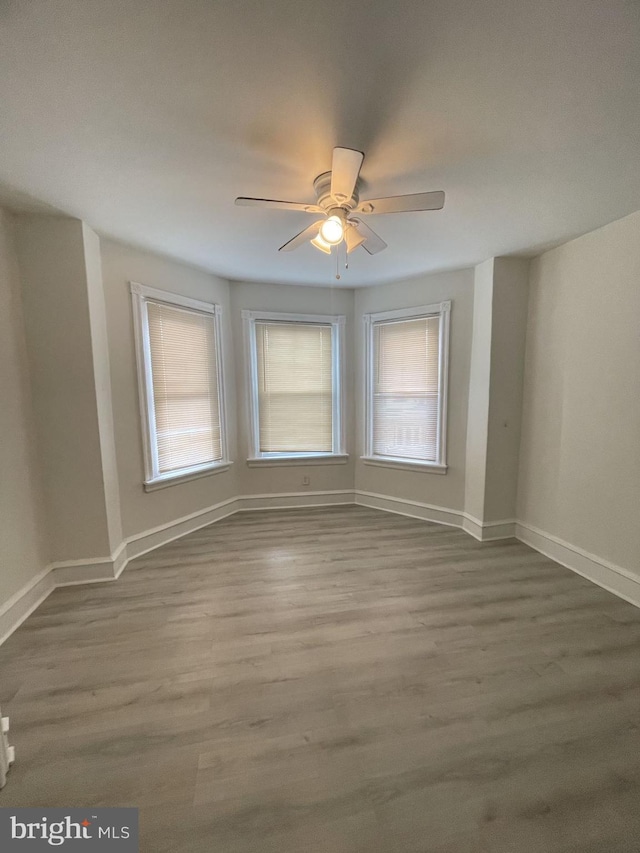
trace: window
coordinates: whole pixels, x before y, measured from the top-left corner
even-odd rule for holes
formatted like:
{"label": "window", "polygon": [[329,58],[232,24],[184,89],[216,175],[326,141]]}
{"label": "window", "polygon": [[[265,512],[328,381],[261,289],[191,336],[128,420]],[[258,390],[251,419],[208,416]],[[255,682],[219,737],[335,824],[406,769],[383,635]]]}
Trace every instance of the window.
{"label": "window", "polygon": [[344,317],[330,316],[273,314],[244,311],[245,334],[250,375],[250,422],[251,443],[249,464],[273,464],[317,461],[345,461],[341,420],[341,357]]}
{"label": "window", "polygon": [[151,488],[187,477],[227,468],[225,441],[223,391],[220,349],[220,310],[217,306],[131,283],[134,313],[145,458],[145,487]]}
{"label": "window", "polygon": [[393,467],[420,467],[445,474],[447,362],[450,302],[418,308],[365,315],[366,344],[366,421],[365,462]]}

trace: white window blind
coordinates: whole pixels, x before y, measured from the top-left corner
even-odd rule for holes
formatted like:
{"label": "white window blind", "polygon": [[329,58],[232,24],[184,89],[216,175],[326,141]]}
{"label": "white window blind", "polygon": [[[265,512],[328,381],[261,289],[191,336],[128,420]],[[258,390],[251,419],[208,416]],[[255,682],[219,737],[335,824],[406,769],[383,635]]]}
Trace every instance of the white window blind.
{"label": "white window blind", "polygon": [[398,321],[373,323],[373,343],[372,450],[374,455],[437,462],[438,454],[440,408],[439,391],[440,384],[439,362],[441,317],[438,315]]}
{"label": "white window blind", "polygon": [[333,400],[334,394],[332,336],[332,326],[306,323],[255,321],[258,420],[259,424],[259,453],[331,453],[333,449]]}
{"label": "white window blind", "polygon": [[152,408],[154,421],[155,445],[157,456],[157,473],[162,474],[204,465],[223,459],[220,395],[218,374],[215,316],[211,314],[147,300],[148,335],[152,393]]}

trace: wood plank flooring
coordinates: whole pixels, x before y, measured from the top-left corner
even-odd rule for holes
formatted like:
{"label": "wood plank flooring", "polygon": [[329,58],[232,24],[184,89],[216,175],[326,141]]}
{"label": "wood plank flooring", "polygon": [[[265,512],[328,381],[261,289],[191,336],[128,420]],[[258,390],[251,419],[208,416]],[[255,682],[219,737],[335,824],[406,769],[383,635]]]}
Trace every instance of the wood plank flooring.
{"label": "wood plank flooring", "polygon": [[133,561],[117,583],[58,589],[0,649],[0,704],[11,719],[18,760],[0,797],[2,806],[140,806],[142,852],[219,853],[552,853],[636,853],[640,848],[640,611],[515,541],[480,544],[458,530],[357,507],[238,514]]}

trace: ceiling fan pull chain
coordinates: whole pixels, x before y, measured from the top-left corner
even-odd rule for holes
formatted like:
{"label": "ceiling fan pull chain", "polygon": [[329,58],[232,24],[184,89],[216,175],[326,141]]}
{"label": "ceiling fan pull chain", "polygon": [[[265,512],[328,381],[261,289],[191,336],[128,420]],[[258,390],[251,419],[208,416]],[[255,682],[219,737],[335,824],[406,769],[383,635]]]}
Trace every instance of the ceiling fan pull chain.
{"label": "ceiling fan pull chain", "polygon": [[336,277],[335,275],[336,280],[340,280],[341,277],[339,273],[339,260],[340,248],[339,244],[336,248]]}

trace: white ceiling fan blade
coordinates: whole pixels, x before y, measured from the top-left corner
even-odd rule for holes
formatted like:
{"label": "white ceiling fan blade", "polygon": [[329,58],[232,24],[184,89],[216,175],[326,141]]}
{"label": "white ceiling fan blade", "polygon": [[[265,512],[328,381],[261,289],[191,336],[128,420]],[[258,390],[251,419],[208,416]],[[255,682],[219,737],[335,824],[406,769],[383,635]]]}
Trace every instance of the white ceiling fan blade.
{"label": "white ceiling fan blade", "polygon": [[364,157],[362,152],[346,148],[336,147],[333,151],[333,156],[331,174],[331,195],[338,204],[342,204],[352,198]]}
{"label": "white ceiling fan blade", "polygon": [[375,254],[387,248],[387,244],[370,228],[360,220],[351,220],[355,223],[355,227],[361,236],[364,236],[363,248],[371,255]]}
{"label": "white ceiling fan blade", "polygon": [[345,231],[345,241],[347,249],[347,253],[349,254],[365,242],[366,238],[364,235],[359,232],[355,224],[348,225]]}
{"label": "white ceiling fan blade", "polygon": [[324,220],[319,220],[306,228],[280,247],[279,251],[291,251],[297,248],[305,242],[310,240],[316,237]]}
{"label": "white ceiling fan blade", "polygon": [[419,211],[438,210],[443,208],[445,200],[445,193],[441,190],[432,192],[418,193],[363,201],[356,207],[356,212],[366,214],[380,214]]}
{"label": "white ceiling fan blade", "polygon": [[308,204],[295,202],[266,199],[243,197],[239,197],[235,199],[236,206],[251,206],[284,210],[293,210],[312,213],[322,213],[324,210],[315,204]]}

